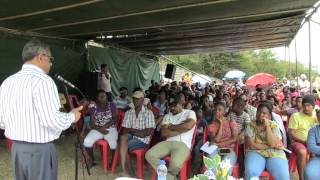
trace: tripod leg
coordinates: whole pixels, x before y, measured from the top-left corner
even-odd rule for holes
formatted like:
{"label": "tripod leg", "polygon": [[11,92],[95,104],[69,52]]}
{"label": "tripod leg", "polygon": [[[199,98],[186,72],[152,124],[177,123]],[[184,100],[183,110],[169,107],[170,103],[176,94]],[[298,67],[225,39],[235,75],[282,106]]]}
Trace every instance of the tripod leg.
{"label": "tripod leg", "polygon": [[78,180],[78,143],[75,143],[75,180]]}

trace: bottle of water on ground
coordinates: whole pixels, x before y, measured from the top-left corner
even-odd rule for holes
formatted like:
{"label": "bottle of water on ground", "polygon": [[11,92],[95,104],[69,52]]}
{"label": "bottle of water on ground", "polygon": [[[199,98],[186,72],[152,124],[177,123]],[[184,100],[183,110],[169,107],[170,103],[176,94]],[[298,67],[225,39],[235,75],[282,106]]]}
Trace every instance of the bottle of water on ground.
{"label": "bottle of water on ground", "polygon": [[250,180],[259,180],[259,177],[251,177]]}
{"label": "bottle of water on ground", "polygon": [[166,162],[164,160],[160,160],[160,163],[157,169],[157,173],[158,177],[157,180],[166,180],[167,172]]}

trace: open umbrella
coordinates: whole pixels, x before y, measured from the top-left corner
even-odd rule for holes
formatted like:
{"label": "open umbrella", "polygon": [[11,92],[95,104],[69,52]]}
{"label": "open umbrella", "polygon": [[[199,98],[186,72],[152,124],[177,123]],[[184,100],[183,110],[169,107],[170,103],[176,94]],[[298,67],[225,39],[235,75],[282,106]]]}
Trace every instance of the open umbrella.
{"label": "open umbrella", "polygon": [[242,79],[245,75],[245,73],[239,70],[232,70],[228,72],[227,72],[224,77],[224,78],[229,80],[238,79]]}
{"label": "open umbrella", "polygon": [[276,82],[276,77],[274,75],[266,73],[258,73],[256,74],[251,76],[247,79],[246,84],[248,86],[256,86],[258,84],[264,85],[271,84]]}
{"label": "open umbrella", "polygon": [[196,75],[192,77],[192,82],[194,83],[198,83],[202,86],[200,87],[206,87],[204,86],[208,83],[210,84],[212,82],[211,78],[203,74],[198,74],[200,75]]}

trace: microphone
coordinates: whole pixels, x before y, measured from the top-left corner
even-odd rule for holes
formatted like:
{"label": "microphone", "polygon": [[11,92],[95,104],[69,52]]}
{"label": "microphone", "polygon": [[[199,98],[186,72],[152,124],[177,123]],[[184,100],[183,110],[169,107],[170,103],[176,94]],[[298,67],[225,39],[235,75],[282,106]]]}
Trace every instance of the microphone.
{"label": "microphone", "polygon": [[77,87],[67,80],[62,77],[61,75],[57,74],[55,74],[54,77],[58,80],[72,88],[77,89],[79,89]]}

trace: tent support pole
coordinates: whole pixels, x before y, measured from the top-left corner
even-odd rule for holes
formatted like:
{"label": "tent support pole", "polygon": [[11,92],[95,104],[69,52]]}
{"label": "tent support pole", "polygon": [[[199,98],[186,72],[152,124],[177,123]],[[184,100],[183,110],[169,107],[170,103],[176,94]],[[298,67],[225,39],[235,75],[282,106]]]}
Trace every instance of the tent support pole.
{"label": "tent support pole", "polygon": [[296,77],[295,77],[297,82],[296,86],[296,90],[298,91],[299,85],[298,70],[298,65],[297,50],[296,39],[294,40],[295,44],[295,65],[296,65],[295,69],[296,73]]}
{"label": "tent support pole", "polygon": [[312,94],[312,85],[311,70],[311,65],[312,67],[311,60],[312,60],[311,55],[311,23],[309,18],[308,20],[308,26],[309,34],[308,32],[309,44],[309,73],[310,89],[310,94]]}
{"label": "tent support pole", "polygon": [[289,65],[289,76],[291,79],[291,62],[290,51],[290,47],[291,46],[287,45],[288,51]]}

